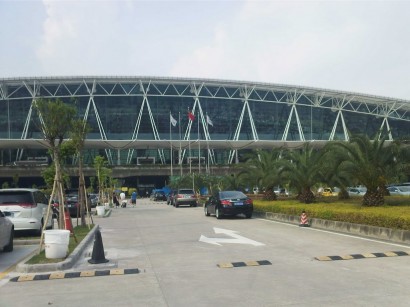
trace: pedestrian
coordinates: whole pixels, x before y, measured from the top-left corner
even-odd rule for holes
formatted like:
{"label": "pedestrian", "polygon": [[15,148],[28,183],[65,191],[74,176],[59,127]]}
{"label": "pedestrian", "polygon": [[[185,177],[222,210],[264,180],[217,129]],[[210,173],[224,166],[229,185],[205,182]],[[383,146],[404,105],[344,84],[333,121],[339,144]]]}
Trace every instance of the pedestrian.
{"label": "pedestrian", "polygon": [[126,196],[124,192],[121,192],[120,195],[121,203],[121,207],[124,208],[126,207],[126,203],[125,198]]}
{"label": "pedestrian", "polygon": [[118,200],[117,196],[115,192],[113,192],[113,203],[117,209],[119,207],[120,205],[120,204]]}
{"label": "pedestrian", "polygon": [[131,195],[131,203],[132,205],[136,205],[137,194],[136,191],[133,191]]}

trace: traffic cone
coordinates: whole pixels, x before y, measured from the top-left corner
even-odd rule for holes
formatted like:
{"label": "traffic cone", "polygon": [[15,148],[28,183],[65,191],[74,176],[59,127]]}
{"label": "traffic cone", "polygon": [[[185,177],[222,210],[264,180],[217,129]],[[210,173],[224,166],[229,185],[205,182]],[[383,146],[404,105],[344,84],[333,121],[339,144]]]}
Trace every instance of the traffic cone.
{"label": "traffic cone", "polygon": [[90,260],[88,260],[89,263],[94,264],[105,263],[109,261],[109,260],[105,258],[105,256],[102,239],[101,234],[101,232],[97,229],[95,233],[95,238],[93,247],[92,256]]}
{"label": "traffic cone", "polygon": [[65,229],[70,231],[70,235],[73,235],[75,241],[77,244],[77,239],[74,232],[72,223],[70,214],[69,213],[67,209],[65,209],[64,214]]}
{"label": "traffic cone", "polygon": [[300,222],[299,226],[302,227],[308,227],[310,226],[308,222],[308,218],[305,212],[306,211],[302,211],[301,217],[300,218]]}

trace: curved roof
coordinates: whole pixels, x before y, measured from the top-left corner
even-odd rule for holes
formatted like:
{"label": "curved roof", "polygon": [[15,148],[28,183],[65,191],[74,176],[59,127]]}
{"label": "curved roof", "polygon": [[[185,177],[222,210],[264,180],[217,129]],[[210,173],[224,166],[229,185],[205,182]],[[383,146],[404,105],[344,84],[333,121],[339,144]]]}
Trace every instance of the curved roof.
{"label": "curved roof", "polygon": [[35,82],[53,84],[58,84],[62,83],[66,84],[88,82],[96,82],[115,83],[130,82],[157,83],[190,84],[188,83],[205,84],[217,86],[244,87],[252,87],[260,89],[285,91],[294,90],[312,95],[321,95],[339,97],[355,97],[355,100],[360,100],[377,103],[384,102],[399,102],[407,104],[410,108],[410,100],[401,99],[390,97],[372,95],[354,92],[335,90],[320,88],[292,85],[259,82],[217,79],[197,78],[167,77],[141,76],[51,76],[47,77],[26,77],[4,78],[0,78],[0,84],[11,85],[16,86],[23,83],[31,83]]}

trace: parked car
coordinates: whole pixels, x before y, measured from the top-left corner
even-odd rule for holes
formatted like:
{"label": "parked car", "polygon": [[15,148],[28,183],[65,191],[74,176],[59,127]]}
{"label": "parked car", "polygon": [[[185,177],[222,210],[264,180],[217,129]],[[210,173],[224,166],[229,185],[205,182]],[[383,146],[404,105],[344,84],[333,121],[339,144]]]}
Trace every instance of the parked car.
{"label": "parked car", "polygon": [[321,195],[326,197],[333,196],[337,196],[337,192],[332,189],[332,188],[327,187],[325,188],[324,188],[322,193],[321,194]]}
{"label": "parked car", "polygon": [[157,191],[156,193],[155,191],[154,197],[154,201],[166,201],[167,199],[167,197],[164,191]]}
{"label": "parked car", "polygon": [[360,187],[352,187],[347,189],[349,196],[361,196],[365,195],[366,191],[367,191],[366,188]]}
{"label": "parked car", "polygon": [[[65,202],[65,206],[69,212],[71,217],[76,217],[79,212],[80,208],[79,197],[79,189],[74,188],[72,189],[66,189],[65,192],[65,198],[66,196]],[[92,202],[89,194],[85,195],[88,199],[87,201],[89,205],[89,210],[90,210],[92,206]]]}
{"label": "parked car", "polygon": [[210,197],[206,202],[204,206],[204,211],[206,216],[210,216],[211,214],[215,214],[216,218],[219,219],[226,215],[233,216],[233,215],[244,214],[247,218],[251,218],[253,213],[253,202],[251,198],[250,198],[242,192],[238,191],[220,191]]}
{"label": "parked car", "polygon": [[89,196],[90,201],[91,205],[91,208],[95,208],[97,205],[99,201],[99,195],[95,193],[90,193]]}
{"label": "parked car", "polygon": [[287,197],[289,196],[289,192],[284,188],[276,188],[275,187],[274,192],[277,196]]}
{"label": "parked car", "polygon": [[177,209],[180,205],[187,205],[195,207],[197,206],[197,198],[195,193],[193,189],[190,189],[185,188],[181,189],[178,189],[176,194],[174,198],[174,205]]}
{"label": "parked car", "polygon": [[50,212],[49,219],[45,221],[47,212],[48,200],[44,193],[37,189],[23,188],[16,188],[12,189],[0,189],[0,210],[4,213],[10,214],[7,216],[13,224],[16,231],[27,230],[35,231],[38,234],[42,233],[43,223],[46,223],[46,227],[49,229],[53,227],[52,211]]}
{"label": "parked car", "polygon": [[406,196],[410,196],[410,186],[389,186],[391,187],[387,187],[387,189],[390,193],[390,195],[397,195]]}
{"label": "parked car", "polygon": [[0,210],[0,250],[2,250],[5,252],[11,252],[13,249],[14,229],[14,226],[7,216],[8,216],[12,215],[8,212],[4,213]]}
{"label": "parked car", "polygon": [[174,205],[174,199],[177,193],[177,190],[172,190],[168,193],[167,198],[167,205]]}

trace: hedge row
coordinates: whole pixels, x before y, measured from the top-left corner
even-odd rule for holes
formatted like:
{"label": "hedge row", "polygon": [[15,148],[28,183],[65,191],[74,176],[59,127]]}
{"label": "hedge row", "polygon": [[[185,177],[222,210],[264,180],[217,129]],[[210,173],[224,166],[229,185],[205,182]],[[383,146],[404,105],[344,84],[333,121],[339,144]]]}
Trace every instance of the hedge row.
{"label": "hedge row", "polygon": [[410,230],[410,203],[405,206],[362,207],[359,203],[343,202],[336,201],[332,203],[319,202],[312,204],[304,204],[295,200],[273,201],[254,200],[254,210],[257,212],[269,212],[300,216],[302,211],[305,211],[309,218],[315,218],[354,223],[382,227],[397,229]]}

